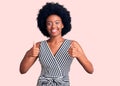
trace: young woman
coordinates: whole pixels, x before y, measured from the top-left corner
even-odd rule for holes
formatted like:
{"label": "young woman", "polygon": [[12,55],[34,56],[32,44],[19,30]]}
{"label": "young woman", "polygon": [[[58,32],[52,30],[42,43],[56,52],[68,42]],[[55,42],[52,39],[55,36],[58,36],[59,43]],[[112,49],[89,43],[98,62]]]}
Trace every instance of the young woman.
{"label": "young woman", "polygon": [[41,74],[38,80],[37,86],[70,86],[69,79],[69,73],[71,64],[74,58],[76,58],[83,67],[85,70],[87,72],[91,74],[93,73],[93,67],[91,63],[87,58],[84,53],[81,47],[77,41],[76,43],[76,41],[63,38],[64,35],[68,33],[71,29],[71,19],[69,11],[61,5],[57,3],[46,3],[48,4],[44,5],[42,9],[40,9],[37,19],[38,26],[41,32],[47,37],[48,37],[48,40],[46,40],[33,44],[33,47],[29,50],[26,53],[20,65],[20,72],[23,74],[27,72],[32,65],[33,65],[38,57],[41,64],[42,70],[41,69]]}

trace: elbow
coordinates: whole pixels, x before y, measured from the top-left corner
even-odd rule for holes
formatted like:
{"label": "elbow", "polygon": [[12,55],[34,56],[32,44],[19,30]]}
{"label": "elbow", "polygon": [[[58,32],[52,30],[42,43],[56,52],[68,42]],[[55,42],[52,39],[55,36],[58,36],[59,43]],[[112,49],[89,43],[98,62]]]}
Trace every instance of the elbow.
{"label": "elbow", "polygon": [[28,71],[21,70],[20,71],[21,74],[24,74]]}
{"label": "elbow", "polygon": [[88,74],[93,74],[94,70],[93,69],[86,72],[90,73]]}
{"label": "elbow", "polygon": [[91,65],[84,67],[86,72],[90,74],[93,74],[94,70],[93,65],[92,67],[92,63]]}
{"label": "elbow", "polygon": [[27,69],[21,66],[19,70],[19,71],[21,74],[25,74],[27,71]]}
{"label": "elbow", "polygon": [[89,74],[93,74],[94,70],[93,66],[89,68],[87,69],[89,70],[86,70]]}

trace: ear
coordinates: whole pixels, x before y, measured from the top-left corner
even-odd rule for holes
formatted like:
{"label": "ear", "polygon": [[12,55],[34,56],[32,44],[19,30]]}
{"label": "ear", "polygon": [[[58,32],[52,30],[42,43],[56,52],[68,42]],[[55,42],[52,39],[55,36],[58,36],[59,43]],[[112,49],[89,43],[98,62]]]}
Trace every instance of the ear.
{"label": "ear", "polygon": [[64,26],[62,23],[62,28],[63,30]]}

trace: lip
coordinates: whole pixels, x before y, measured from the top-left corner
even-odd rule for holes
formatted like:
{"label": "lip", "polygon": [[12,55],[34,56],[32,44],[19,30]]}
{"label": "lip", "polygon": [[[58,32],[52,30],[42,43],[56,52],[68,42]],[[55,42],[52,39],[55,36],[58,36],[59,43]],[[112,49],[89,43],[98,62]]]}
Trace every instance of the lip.
{"label": "lip", "polygon": [[53,33],[57,32],[57,29],[54,29],[50,31]]}

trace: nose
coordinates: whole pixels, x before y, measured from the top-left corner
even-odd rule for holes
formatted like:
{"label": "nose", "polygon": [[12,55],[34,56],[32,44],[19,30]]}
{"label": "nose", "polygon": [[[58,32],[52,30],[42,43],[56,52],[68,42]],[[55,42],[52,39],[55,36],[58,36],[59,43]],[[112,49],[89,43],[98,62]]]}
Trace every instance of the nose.
{"label": "nose", "polygon": [[56,24],[54,22],[52,25],[52,28],[56,28]]}

